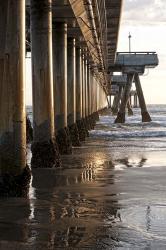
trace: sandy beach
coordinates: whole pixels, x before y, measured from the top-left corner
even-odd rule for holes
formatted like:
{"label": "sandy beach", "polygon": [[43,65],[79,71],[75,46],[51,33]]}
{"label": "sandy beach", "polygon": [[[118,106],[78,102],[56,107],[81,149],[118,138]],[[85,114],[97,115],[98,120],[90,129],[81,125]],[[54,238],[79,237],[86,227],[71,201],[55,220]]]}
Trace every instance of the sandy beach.
{"label": "sandy beach", "polygon": [[91,131],[90,136],[80,148],[75,148],[72,155],[62,157],[62,169],[39,169],[33,170],[32,182],[30,190],[29,199],[15,198],[3,199],[0,208],[0,249],[38,249],[95,249],[165,249],[166,241],[166,228],[165,224],[166,214],[166,184],[166,160],[165,156],[166,150],[166,129],[164,116],[166,111],[165,106],[154,109],[153,105],[150,109],[152,114],[153,122],[146,124],[140,123],[140,118],[137,108],[135,111],[135,116],[128,118],[127,123],[123,125],[113,125],[114,117],[110,116],[110,110],[102,115],[94,131]]}

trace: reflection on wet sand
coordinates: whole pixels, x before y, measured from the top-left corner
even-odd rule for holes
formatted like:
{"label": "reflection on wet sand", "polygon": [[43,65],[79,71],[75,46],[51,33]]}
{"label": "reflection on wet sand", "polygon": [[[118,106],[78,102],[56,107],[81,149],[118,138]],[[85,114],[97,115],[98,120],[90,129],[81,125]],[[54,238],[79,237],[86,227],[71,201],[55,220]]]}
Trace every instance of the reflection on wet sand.
{"label": "reflection on wet sand", "polygon": [[[94,155],[94,158],[87,159],[87,163],[82,161],[76,163],[77,167],[73,163],[69,169],[66,165],[63,169],[56,170],[50,169],[34,169],[30,192],[30,197],[29,202],[26,202],[22,208],[24,210],[19,209],[19,214],[16,213],[17,209],[13,209],[13,203],[5,203],[5,209],[8,204],[8,209],[6,216],[12,212],[8,210],[13,211],[12,222],[12,232],[10,238],[8,233],[11,227],[11,223],[6,223],[5,212],[2,213],[5,223],[1,219],[0,230],[0,241],[17,242],[18,246],[20,243],[22,249],[28,249],[35,246],[35,249],[58,249],[58,247],[64,249],[69,248],[85,249],[83,248],[94,249],[104,249],[107,247],[119,247],[118,230],[118,225],[123,222],[121,215],[121,206],[119,203],[119,193],[115,186],[116,172],[116,164],[120,163],[128,167],[136,166],[140,167],[146,162],[146,158],[141,158],[134,161],[132,166],[131,159],[127,157],[119,159],[105,161],[105,154],[98,156]],[[150,227],[150,209],[147,208],[146,220],[147,226],[147,232]],[[21,205],[18,200],[16,206]]]}
{"label": "reflection on wet sand", "polygon": [[[138,140],[136,149],[133,145],[135,140],[128,142],[128,140],[121,141],[115,140],[112,144],[112,139],[106,139],[105,136],[98,138],[91,136],[81,148],[75,148],[73,155],[62,157],[62,168],[58,169],[33,169],[32,174],[32,179],[29,196],[29,199],[16,198],[12,199],[2,199],[0,209],[0,249],[5,250],[11,249],[14,250],[44,250],[48,249],[52,250],[57,249],[73,250],[74,249],[89,250],[104,249],[108,250],[113,249],[123,250],[130,249],[165,249],[166,243],[166,227],[165,223],[166,213],[166,187],[165,182],[166,176],[165,151],[161,152],[146,150],[142,149],[143,142]],[[107,117],[103,118],[104,129],[111,131],[110,119],[107,123]],[[147,144],[151,146],[151,142],[146,140]],[[115,131],[117,128],[119,134],[119,128],[114,127]]]}
{"label": "reflection on wet sand", "polygon": [[120,159],[117,160],[117,161],[122,164],[129,168],[134,167],[143,167],[145,164],[147,160],[147,159],[143,157],[139,159],[134,159],[134,160],[127,157],[124,158]]}
{"label": "reflection on wet sand", "polygon": [[[121,158],[111,159],[105,160],[106,155],[102,153],[98,156],[94,155],[89,158],[75,162],[75,158],[71,159],[72,164],[70,166],[64,165],[64,168],[58,170],[48,169],[34,169],[30,192],[29,200],[16,199],[5,201],[3,205],[0,209],[0,243],[1,241],[0,249],[4,249],[14,244],[19,249],[76,249],[109,249],[123,247],[126,249],[128,243],[124,243],[124,232],[131,234],[130,230],[123,229],[126,222],[127,214],[124,221],[123,195],[121,185],[117,183],[117,178],[121,179],[123,185],[123,179],[120,175],[116,165],[121,164],[126,167],[126,171],[131,168],[136,169],[143,167],[147,160],[145,157],[141,156],[136,158],[128,156]],[[151,231],[151,206],[147,205],[144,211],[145,215],[145,223],[147,232]],[[129,212],[129,219],[133,217]],[[136,232],[133,237],[138,237]]]}
{"label": "reflection on wet sand", "polygon": [[[0,249],[8,249],[6,243],[9,242],[9,246],[11,242],[27,242],[29,238],[29,228],[27,224],[28,217],[29,217],[31,212],[30,207],[29,200],[23,199],[12,198],[10,199],[3,199],[1,200],[0,213]],[[14,245],[13,248],[14,250]]]}
{"label": "reflection on wet sand", "polygon": [[[108,228],[115,223],[121,221],[120,212],[118,212],[118,202],[114,193],[108,200],[108,192],[106,193],[102,186],[107,178],[104,173],[110,169],[115,170],[112,161],[106,162],[102,164],[98,160],[98,164],[91,162],[84,165],[80,164],[81,167],[73,170],[67,169],[60,170],[59,173],[52,170],[33,170],[33,177],[32,186],[35,191],[34,193],[35,197],[31,201],[33,209],[33,217],[31,217],[31,224],[33,222],[37,225],[36,234],[33,240],[34,240],[33,245],[37,245],[44,239],[46,240],[45,244],[53,249],[56,247],[82,247],[87,246],[94,250],[96,246],[96,238],[101,234],[104,220]],[[113,182],[114,175],[112,174],[107,177]],[[110,202],[113,197],[114,202]]]}

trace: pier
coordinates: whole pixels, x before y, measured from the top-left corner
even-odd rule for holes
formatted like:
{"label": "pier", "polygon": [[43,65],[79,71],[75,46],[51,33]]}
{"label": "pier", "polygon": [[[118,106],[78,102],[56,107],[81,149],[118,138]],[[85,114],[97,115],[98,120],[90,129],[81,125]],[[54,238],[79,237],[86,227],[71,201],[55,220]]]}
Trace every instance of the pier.
{"label": "pier", "polygon": [[[0,201],[0,249],[25,250],[69,250],[150,249],[165,249],[166,243],[165,207],[166,203],[165,193],[166,165],[165,157],[166,149],[166,105],[159,104],[159,91],[164,92],[164,83],[155,75],[164,70],[162,53],[159,46],[161,38],[154,30],[153,34],[147,32],[149,37],[149,44],[145,40],[146,35],[143,25],[143,8],[147,9],[148,4],[144,1],[98,0],[2,0],[0,6]],[[155,14],[160,22],[159,7],[164,6],[161,1],[151,2],[149,23]],[[143,40],[139,35],[135,21],[137,17],[142,26],[139,30],[143,35]],[[150,25],[151,32],[158,25]],[[161,56],[160,66],[158,52]],[[156,46],[153,51],[154,41]],[[129,37],[129,44],[126,42]]]}
{"label": "pier", "polygon": [[[1,92],[1,102],[0,115],[1,119],[0,136],[0,166],[2,179],[0,196],[15,196],[25,195],[29,185],[24,185],[24,191],[19,191],[18,180],[26,179],[28,184],[30,177],[30,169],[26,162],[26,143],[31,140],[31,149],[32,153],[31,168],[49,168],[61,166],[61,155],[72,154],[72,147],[80,147],[89,135],[89,131],[93,130],[100,113],[111,106],[111,95],[115,95],[112,107],[113,114],[118,114],[115,123],[125,123],[125,110],[128,109],[128,114],[133,115],[132,106],[137,107],[139,102],[143,122],[151,121],[146,105],[139,76],[144,73],[145,68],[158,66],[158,58],[156,52],[145,52],[123,53],[117,52],[117,47],[122,5],[122,1],[95,1],[94,5],[91,0],[62,1],[46,0],[17,1],[17,4],[13,5],[13,1],[3,1],[1,10],[0,29],[1,48],[0,52]],[[25,52],[30,52],[32,60],[33,131],[32,137],[32,128],[29,121],[26,117],[25,106]],[[136,90],[132,92],[131,87],[134,81]],[[134,104],[130,101],[134,95]],[[116,72],[120,72],[121,76],[115,75]],[[10,17],[13,12],[14,17]]]}
{"label": "pier", "polygon": [[[127,106],[128,108],[130,116],[132,113],[130,106],[130,93],[133,81],[134,82],[135,82],[136,91],[138,96],[140,108],[141,108],[142,122],[150,122],[151,120],[149,113],[148,113],[142,88],[140,80],[140,75],[143,75],[145,71],[145,68],[154,68],[159,65],[157,64],[159,63],[157,54],[154,52],[122,52],[118,52],[116,58],[114,65],[110,66],[110,71],[116,72],[120,72],[125,75],[121,77],[124,77],[123,81],[127,80],[124,89],[120,107],[119,110],[115,123],[124,123],[125,121],[125,110]],[[121,78],[116,81],[121,82]]]}
{"label": "pier", "polygon": [[[1,47],[0,58],[1,62],[0,66],[1,78],[1,102],[0,115],[1,119],[0,136],[0,166],[2,178],[0,196],[16,196],[25,195],[28,185],[24,185],[25,190],[20,192],[16,181],[25,178],[29,182],[30,176],[30,169],[26,162],[26,129],[28,134],[28,128],[32,129],[28,119],[26,119],[25,104],[25,60],[26,52],[30,52],[32,60],[32,84],[33,106],[33,137],[31,148],[32,153],[31,168],[49,168],[61,166],[60,154],[72,154],[72,146],[81,146],[81,141],[85,141],[86,137],[89,136],[89,130],[93,129],[101,111],[109,106],[107,94],[107,90],[110,80],[108,69],[109,64],[114,62],[116,53],[121,12],[122,1],[113,2],[105,1],[97,1],[93,5],[91,0],[63,1],[45,0],[17,1],[17,3],[14,1],[2,1],[0,25],[0,41]],[[32,139],[32,132],[30,137],[27,133],[27,143]]]}

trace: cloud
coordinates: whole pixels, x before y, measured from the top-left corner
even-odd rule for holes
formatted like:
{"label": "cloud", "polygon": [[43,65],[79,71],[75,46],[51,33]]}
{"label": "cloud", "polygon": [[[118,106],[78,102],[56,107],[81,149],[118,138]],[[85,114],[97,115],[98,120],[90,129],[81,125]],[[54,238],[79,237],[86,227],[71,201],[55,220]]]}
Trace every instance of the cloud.
{"label": "cloud", "polygon": [[160,23],[166,25],[166,5],[165,0],[125,0],[124,5],[123,19],[123,23],[130,24],[136,24],[144,23],[149,25],[153,25],[157,24],[158,25]]}

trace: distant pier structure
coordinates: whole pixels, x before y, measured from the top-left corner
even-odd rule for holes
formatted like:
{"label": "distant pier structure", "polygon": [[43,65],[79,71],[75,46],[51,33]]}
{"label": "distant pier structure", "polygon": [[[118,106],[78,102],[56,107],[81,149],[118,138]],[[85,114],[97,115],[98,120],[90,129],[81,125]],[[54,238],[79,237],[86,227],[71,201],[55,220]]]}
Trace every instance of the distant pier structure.
{"label": "distant pier structure", "polygon": [[[111,109],[112,107],[112,112],[115,116],[118,113],[123,95],[124,90],[127,83],[127,74],[122,74],[124,75],[113,75],[111,78],[111,84],[110,95],[114,97],[113,103]],[[126,107],[128,109],[128,113],[129,115],[133,115],[132,108],[138,108],[139,106],[139,102],[137,92],[136,90],[131,90],[129,94],[129,98]]]}
{"label": "distant pier structure", "polygon": [[[125,110],[127,106],[129,110],[130,109],[131,103],[131,98],[130,98],[132,93],[131,91],[132,83],[135,82],[136,92],[138,96],[139,104],[140,108],[141,108],[142,122],[150,122],[151,118],[147,110],[146,104],[141,84],[140,79],[140,75],[144,74],[146,68],[153,68],[157,66],[159,62],[156,52],[118,52],[116,56],[116,59],[114,64],[109,67],[110,72],[121,72],[123,76],[119,76],[125,81],[126,80],[125,86],[123,92],[119,109],[115,123],[124,123],[125,121]],[[118,76],[112,76],[114,80],[117,77],[117,81],[116,84],[118,87],[118,82],[120,82],[120,77],[118,80]],[[137,99],[135,96],[135,101],[134,105],[137,105]]]}

